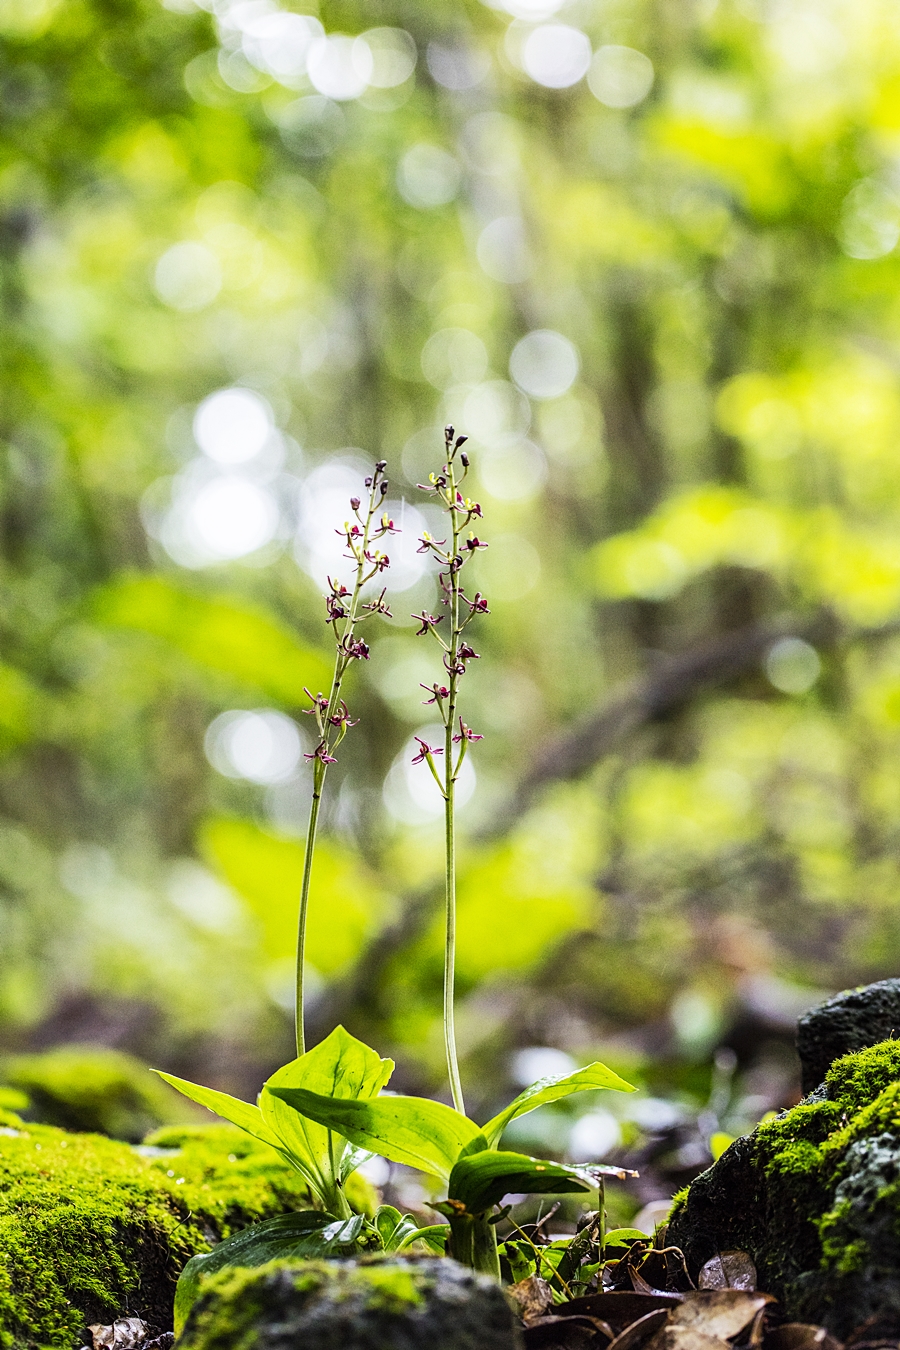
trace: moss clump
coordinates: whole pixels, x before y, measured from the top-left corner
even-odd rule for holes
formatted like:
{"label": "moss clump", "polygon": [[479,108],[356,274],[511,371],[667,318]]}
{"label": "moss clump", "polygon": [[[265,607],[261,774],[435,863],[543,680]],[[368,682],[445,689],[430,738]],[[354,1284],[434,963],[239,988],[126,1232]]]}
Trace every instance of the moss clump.
{"label": "moss clump", "polygon": [[715,1166],[698,1178],[673,1214],[668,1238],[684,1247],[691,1267],[697,1268],[715,1251],[737,1246],[749,1251],[756,1262],[761,1286],[781,1298],[790,1317],[822,1322],[844,1336],[871,1316],[886,1317],[900,1328],[900,1042],[888,1041],[836,1060],[821,1087],[802,1103],[733,1144]]}
{"label": "moss clump", "polygon": [[364,1258],[356,1263],[320,1261],[274,1261],[257,1269],[226,1270],[210,1278],[189,1317],[178,1350],[284,1350],[297,1345],[315,1345],[318,1350],[418,1350],[434,1350],[517,1350],[519,1342],[512,1315],[499,1285],[446,1259],[379,1256]]}
{"label": "moss clump", "polygon": [[197,1120],[197,1111],[133,1056],[106,1047],[65,1046],[44,1053],[7,1057],[0,1065],[0,1094],[13,1089],[20,1094],[18,1103],[0,1100],[29,1119],[73,1131],[97,1132],[132,1142],[140,1141],[152,1128],[168,1123]]}
{"label": "moss clump", "polygon": [[4,1350],[33,1350],[50,1347],[66,1350],[85,1344],[87,1323],[108,1322],[125,1313],[139,1315],[161,1330],[170,1327],[177,1274],[189,1257],[252,1222],[311,1204],[303,1179],[272,1150],[231,1126],[210,1126],[158,1132],[146,1151],[96,1135],[67,1133],[50,1126],[29,1123],[0,1110],[0,1347]]}

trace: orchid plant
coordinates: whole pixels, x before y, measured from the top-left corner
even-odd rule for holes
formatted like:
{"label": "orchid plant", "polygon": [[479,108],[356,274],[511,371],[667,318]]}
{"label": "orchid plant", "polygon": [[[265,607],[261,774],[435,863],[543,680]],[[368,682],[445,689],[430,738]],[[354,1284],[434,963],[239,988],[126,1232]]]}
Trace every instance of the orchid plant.
{"label": "orchid plant", "polygon": [[[443,679],[425,687],[443,722],[444,745],[432,747],[420,738],[416,760],[427,764],[443,795],[446,844],[445,901],[444,1035],[453,1107],[425,1098],[383,1094],[395,1065],[339,1026],[312,1049],[306,1050],[304,1023],[305,932],[320,807],[327,769],[347,731],[354,725],[341,691],[350,662],[368,658],[369,649],[356,630],[372,614],[390,615],[384,591],[366,601],[372,582],[390,566],[378,544],[397,529],[382,506],[388,487],[383,460],[366,480],[367,500],[351,498],[351,517],[340,531],[355,570],[351,587],[330,579],[325,616],[335,638],[335,667],[330,694],[310,694],[319,740],[311,754],[313,783],[299,910],[296,991],[296,1058],[268,1078],[255,1105],[162,1072],[161,1077],[185,1095],[273,1148],[305,1178],[316,1208],[259,1223],[187,1263],[176,1294],[176,1330],[181,1326],[205,1276],[227,1265],[258,1265],[276,1256],[346,1255],[368,1247],[399,1252],[420,1241],[494,1277],[500,1277],[494,1210],[508,1193],[566,1193],[602,1186],[603,1167],[576,1167],[501,1149],[501,1136],[512,1119],[577,1092],[605,1088],[631,1092],[632,1087],[601,1063],[533,1084],[482,1126],[465,1115],[454,1031],[454,963],[456,920],[455,790],[469,744],[482,738],[467,725],[458,708],[460,682],[470,660],[478,659],[465,634],[471,620],[490,611],[480,592],[469,598],[459,578],[464,566],[485,544],[470,528],[482,509],[461,492],[470,467],[464,437],[447,427],[444,464],[421,488],[438,497],[449,520],[446,540],[421,536],[420,547],[437,560],[441,602],[447,615],[417,614],[421,634],[433,633],[442,648]],[[371,1219],[351,1211],[344,1185],[354,1170],[375,1154],[430,1174],[446,1186],[447,1198],[434,1206],[445,1221],[425,1225],[389,1206],[381,1206]]]}
{"label": "orchid plant", "polygon": [[[456,864],[455,802],[457,781],[470,743],[484,739],[467,725],[457,711],[460,681],[466,672],[468,662],[479,658],[464,633],[475,616],[489,613],[485,598],[478,592],[469,600],[460,579],[464,565],[487,545],[471,530],[465,535],[473,521],[482,517],[481,504],[463,496],[461,489],[469,472],[470,460],[462,448],[469,439],[448,425],[445,429],[445,464],[419,488],[438,497],[448,518],[448,538],[436,541],[427,531],[421,536],[419,552],[429,553],[439,564],[440,599],[448,614],[436,616],[424,610],[414,617],[422,623],[417,635],[433,634],[441,648],[445,679],[426,688],[430,695],[425,704],[437,706],[444,728],[444,747],[436,747],[417,737],[419,748],[412,763],[426,762],[443,797],[445,824],[445,935],[443,1009],[445,1051],[452,1099],[457,1111],[464,1113],[464,1101],[459,1071],[455,1032]],[[446,637],[442,637],[438,627],[448,617]],[[443,756],[441,773],[436,765],[436,756]]]}

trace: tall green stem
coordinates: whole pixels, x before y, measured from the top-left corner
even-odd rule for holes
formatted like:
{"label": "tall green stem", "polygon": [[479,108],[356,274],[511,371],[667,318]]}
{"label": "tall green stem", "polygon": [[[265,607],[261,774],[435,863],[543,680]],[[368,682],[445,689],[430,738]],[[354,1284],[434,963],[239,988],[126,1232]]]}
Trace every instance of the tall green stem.
{"label": "tall green stem", "polygon": [[[459,513],[451,507],[452,541],[451,562],[449,567],[451,636],[448,655],[449,679],[449,693],[446,702],[446,714],[444,762],[445,776],[444,792],[446,873],[445,882],[445,950],[443,1004],[445,1050],[453,1105],[460,1113],[466,1114],[458,1064],[455,1030],[456,873],[455,822],[455,785],[465,743],[461,743],[459,762],[454,766],[454,731],[457,701],[460,628],[459,570],[456,564],[459,553]],[[451,459],[448,468],[450,501],[455,505],[456,491],[454,467]]]}
{"label": "tall green stem", "polygon": [[336,657],[330,693],[324,712],[315,705],[321,740],[313,764],[313,789],[309,815],[299,903],[295,991],[295,1034],[297,1057],[305,1054],[305,944],[311,879],[320,808],[330,751],[337,746],[346,730],[346,723],[339,714],[343,679],[352,656],[350,646],[359,617],[363,588],[379,569],[373,566],[369,554],[377,508],[383,495],[378,469],[372,479],[366,516],[361,539],[349,545],[358,563],[349,606],[340,632],[335,621]]}
{"label": "tall green stem", "polygon": [[299,909],[296,964],[295,1007],[295,1026],[296,1052],[298,1057],[305,1053],[305,945],[309,894],[312,871],[312,863],[315,846],[322,789],[324,783],[326,766],[316,760],[314,769],[313,791],[307,831]]}

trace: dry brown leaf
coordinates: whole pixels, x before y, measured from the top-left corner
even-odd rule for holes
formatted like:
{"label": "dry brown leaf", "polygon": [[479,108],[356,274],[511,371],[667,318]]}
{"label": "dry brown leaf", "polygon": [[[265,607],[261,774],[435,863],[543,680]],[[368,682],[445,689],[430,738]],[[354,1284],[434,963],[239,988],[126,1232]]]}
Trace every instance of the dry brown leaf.
{"label": "dry brown leaf", "polygon": [[757,1274],[755,1266],[748,1253],[741,1251],[727,1251],[718,1254],[705,1263],[699,1274],[697,1287],[701,1290],[710,1290],[733,1289],[753,1292],[757,1286]]}
{"label": "dry brown leaf", "polygon": [[508,1288],[508,1294],[519,1306],[520,1314],[526,1325],[545,1314],[552,1307],[553,1297],[550,1284],[538,1275],[532,1275]]}
{"label": "dry brown leaf", "polygon": [[664,1308],[649,1312],[626,1327],[611,1343],[607,1350],[635,1350],[653,1337],[667,1322],[669,1315],[669,1310]]}
{"label": "dry brown leaf", "polygon": [[558,1305],[555,1311],[562,1316],[572,1316],[584,1314],[602,1319],[618,1332],[645,1316],[649,1312],[677,1307],[686,1295],[672,1292],[647,1294],[624,1291],[611,1291],[580,1297]]}
{"label": "dry brown leaf", "polygon": [[735,1289],[724,1289],[711,1291],[692,1291],[685,1294],[682,1302],[672,1313],[667,1331],[684,1328],[708,1337],[727,1340],[737,1335],[751,1323],[761,1309],[768,1303],[773,1301],[771,1295]]}
{"label": "dry brown leaf", "polygon": [[94,1324],[89,1326],[93,1342],[93,1350],[130,1350],[147,1339],[149,1327],[141,1318],[124,1318],[116,1320],[112,1325]]}
{"label": "dry brown leaf", "polygon": [[550,1314],[535,1319],[524,1327],[523,1334],[526,1350],[543,1350],[544,1346],[551,1350],[594,1350],[603,1343],[598,1338],[598,1326],[595,1319],[583,1316],[567,1317]]}
{"label": "dry brown leaf", "polygon": [[770,1331],[764,1340],[765,1350],[843,1350],[842,1344],[823,1327],[805,1323],[787,1323]]}
{"label": "dry brown leaf", "polygon": [[696,1326],[674,1326],[670,1324],[661,1329],[645,1348],[645,1350],[733,1350],[728,1341],[721,1337],[705,1333]]}

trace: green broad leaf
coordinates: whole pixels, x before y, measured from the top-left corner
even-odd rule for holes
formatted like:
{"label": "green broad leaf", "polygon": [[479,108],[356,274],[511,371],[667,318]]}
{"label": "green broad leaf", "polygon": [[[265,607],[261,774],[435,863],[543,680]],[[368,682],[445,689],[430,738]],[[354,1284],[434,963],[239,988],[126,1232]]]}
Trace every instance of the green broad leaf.
{"label": "green broad leaf", "polygon": [[350,1146],[344,1151],[340,1164],[340,1179],[342,1183],[358,1168],[375,1156],[371,1151]]}
{"label": "green broad leaf", "polygon": [[258,1106],[247,1103],[220,1091],[198,1085],[161,1071],[154,1070],[162,1079],[191,1100],[199,1104],[284,1154],[286,1150],[281,1139],[266,1123]]}
{"label": "green broad leaf", "polygon": [[338,1026],[322,1042],[272,1075],[264,1085],[259,1101],[265,1123],[302,1167],[315,1177],[325,1200],[362,1159],[356,1150],[349,1150],[345,1137],[335,1138],[331,1129],[298,1112],[280,1095],[282,1089],[304,1089],[330,1099],[366,1099],[376,1096],[390,1078],[394,1064]]}
{"label": "green broad leaf", "polygon": [[630,1246],[636,1241],[647,1243],[652,1240],[646,1233],[636,1229],[627,1227],[611,1230],[606,1234],[604,1242],[604,1250],[617,1247],[622,1248]]}
{"label": "green broad leaf", "polygon": [[444,1254],[448,1237],[451,1231],[449,1224],[435,1224],[422,1227],[415,1227],[413,1231],[406,1233],[393,1249],[398,1252],[406,1251],[415,1241],[424,1241],[426,1245],[439,1254]]}
{"label": "green broad leaf", "polygon": [[303,1089],[275,1087],[269,1090],[304,1116],[343,1135],[357,1146],[371,1150],[393,1161],[412,1166],[447,1181],[461,1151],[481,1132],[473,1122],[450,1107],[424,1098],[400,1096],[385,1096],[369,1101],[332,1098]]}
{"label": "green broad leaf", "polygon": [[179,1334],[206,1278],[227,1267],[257,1267],[275,1259],[293,1258],[314,1258],[348,1255],[355,1249],[365,1221],[361,1214],[344,1221],[318,1211],[302,1211],[276,1217],[256,1224],[219,1243],[212,1251],[195,1256],[185,1265],[177,1284],[175,1298],[175,1332]]}
{"label": "green broad leaf", "polygon": [[609,1089],[631,1092],[636,1089],[600,1062],[596,1062],[569,1075],[541,1079],[523,1091],[502,1111],[483,1126],[483,1132],[491,1146],[495,1145],[511,1120],[543,1105],[582,1091],[601,1089]]}
{"label": "green broad leaf", "polygon": [[390,1242],[399,1226],[403,1224],[405,1217],[396,1207],[386,1204],[378,1207],[375,1213],[373,1223],[385,1250],[390,1250]]}
{"label": "green broad leaf", "polygon": [[419,1231],[419,1224],[413,1216],[402,1213],[392,1206],[384,1205],[376,1211],[374,1223],[386,1252],[398,1251],[414,1239]]}
{"label": "green broad leaf", "polygon": [[580,1191],[593,1185],[593,1179],[587,1170],[511,1152],[490,1150],[460,1158],[452,1170],[448,1187],[448,1205],[458,1200],[472,1214],[483,1214],[510,1192],[530,1193],[564,1193]]}

